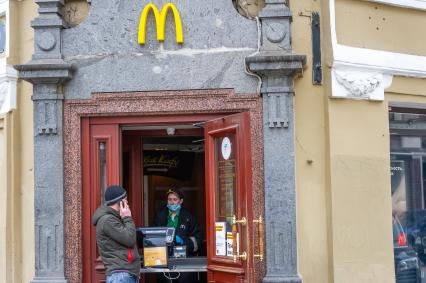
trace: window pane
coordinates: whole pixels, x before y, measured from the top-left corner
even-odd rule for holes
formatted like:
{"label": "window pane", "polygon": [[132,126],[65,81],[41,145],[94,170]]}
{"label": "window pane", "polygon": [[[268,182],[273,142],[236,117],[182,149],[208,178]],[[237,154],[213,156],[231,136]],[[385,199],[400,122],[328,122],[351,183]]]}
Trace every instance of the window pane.
{"label": "window pane", "polygon": [[232,256],[232,218],[236,213],[235,209],[236,205],[236,166],[235,153],[236,149],[234,141],[235,141],[235,134],[229,134],[229,135],[215,139],[215,149],[216,183],[216,201],[215,213],[216,217],[216,255]]}
{"label": "window pane", "polygon": [[0,17],[0,53],[3,53],[5,51],[6,41],[6,35],[5,20],[5,16],[1,16],[3,17]]}
{"label": "window pane", "polygon": [[390,132],[391,166],[390,171],[391,179],[392,213],[393,238],[395,266],[396,282],[403,282],[412,283],[423,282],[422,273],[425,274],[426,268],[426,200],[425,196],[426,158],[426,115],[419,113],[402,113],[390,112]]}
{"label": "window pane", "polygon": [[106,144],[105,142],[101,142],[100,144],[99,142],[99,152],[100,176],[100,183],[101,201],[103,205],[104,203],[104,196],[106,189]]}

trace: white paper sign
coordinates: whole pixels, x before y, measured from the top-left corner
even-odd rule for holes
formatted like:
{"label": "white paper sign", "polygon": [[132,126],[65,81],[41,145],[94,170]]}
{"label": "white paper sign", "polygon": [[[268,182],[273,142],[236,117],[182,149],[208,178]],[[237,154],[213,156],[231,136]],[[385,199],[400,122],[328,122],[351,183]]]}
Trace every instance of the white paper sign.
{"label": "white paper sign", "polygon": [[232,258],[233,254],[233,250],[232,246],[233,242],[233,237],[232,232],[228,232],[226,233],[227,241],[227,256],[231,256]]}
{"label": "white paper sign", "polygon": [[220,255],[225,256],[226,254],[226,223],[224,222],[217,222],[215,223],[216,237],[216,255]]}

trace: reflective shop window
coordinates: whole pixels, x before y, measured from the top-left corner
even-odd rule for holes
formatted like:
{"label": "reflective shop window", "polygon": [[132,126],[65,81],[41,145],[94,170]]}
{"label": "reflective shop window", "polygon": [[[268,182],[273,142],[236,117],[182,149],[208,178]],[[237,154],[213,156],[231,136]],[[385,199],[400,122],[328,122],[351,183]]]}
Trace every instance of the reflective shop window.
{"label": "reflective shop window", "polygon": [[426,111],[401,109],[397,110],[393,109],[389,112],[390,130],[390,164],[392,207],[392,215],[393,237],[395,272],[397,283],[415,283],[426,282],[425,274],[426,270]]}

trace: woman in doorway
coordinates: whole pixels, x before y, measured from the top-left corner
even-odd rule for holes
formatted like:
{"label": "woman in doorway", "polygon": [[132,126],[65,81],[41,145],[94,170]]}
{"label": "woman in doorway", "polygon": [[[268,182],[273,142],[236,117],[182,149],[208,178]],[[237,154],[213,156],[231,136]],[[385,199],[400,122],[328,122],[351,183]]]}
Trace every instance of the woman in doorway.
{"label": "woman in doorway", "polygon": [[[182,206],[183,204],[184,197],[181,191],[172,187],[166,192],[167,200],[167,205],[162,208],[157,212],[154,223],[155,226],[160,226],[175,227],[175,234],[174,245],[181,246],[186,246],[187,255],[195,255],[202,243],[202,233],[198,226],[194,216]],[[175,282],[184,283],[197,282],[196,275],[195,273],[170,273],[170,277],[166,278],[162,273],[158,278],[158,282]],[[177,279],[172,280],[169,278],[176,278]]]}

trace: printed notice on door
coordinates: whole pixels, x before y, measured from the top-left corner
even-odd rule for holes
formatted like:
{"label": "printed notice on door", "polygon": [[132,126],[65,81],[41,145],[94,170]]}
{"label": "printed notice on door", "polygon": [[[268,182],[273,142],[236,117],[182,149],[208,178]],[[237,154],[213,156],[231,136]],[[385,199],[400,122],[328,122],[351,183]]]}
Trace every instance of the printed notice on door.
{"label": "printed notice on door", "polygon": [[226,222],[217,222],[215,223],[216,237],[216,255],[226,256],[227,252],[226,232]]}
{"label": "printed notice on door", "polygon": [[231,256],[232,258],[233,254],[233,237],[232,232],[227,232],[227,256]]}

